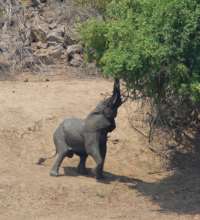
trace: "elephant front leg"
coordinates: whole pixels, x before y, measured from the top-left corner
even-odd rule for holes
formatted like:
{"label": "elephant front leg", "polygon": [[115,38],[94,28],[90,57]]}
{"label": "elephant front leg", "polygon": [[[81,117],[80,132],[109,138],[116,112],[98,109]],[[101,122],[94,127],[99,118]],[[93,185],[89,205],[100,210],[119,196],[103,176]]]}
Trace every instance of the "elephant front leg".
{"label": "elephant front leg", "polygon": [[50,172],[50,176],[59,176],[59,169],[62,162],[65,156],[65,153],[59,153],[53,166]]}
{"label": "elephant front leg", "polygon": [[88,173],[86,169],[86,164],[85,166],[88,155],[83,155],[85,156],[80,156],[80,160],[77,170],[78,168],[78,173],[82,174],[83,175],[87,175]]}
{"label": "elephant front leg", "polygon": [[95,132],[87,132],[89,133],[85,133],[85,144],[86,152],[90,155],[91,155],[95,162],[96,162],[96,166],[95,171],[97,181],[98,180],[103,178],[103,173],[104,159],[105,155],[102,155],[102,152],[100,150],[101,143],[100,134]]}
{"label": "elephant front leg", "polygon": [[94,150],[91,155],[95,161],[96,163],[95,173],[97,181],[98,180],[103,179],[104,175],[103,177],[103,171],[104,161],[102,157],[98,148]]}

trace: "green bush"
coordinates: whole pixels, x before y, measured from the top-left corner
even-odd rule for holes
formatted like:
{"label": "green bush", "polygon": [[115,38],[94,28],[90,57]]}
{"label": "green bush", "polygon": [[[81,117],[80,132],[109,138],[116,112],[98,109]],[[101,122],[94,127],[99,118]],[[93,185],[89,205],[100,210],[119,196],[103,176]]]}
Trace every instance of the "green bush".
{"label": "green bush", "polygon": [[200,0],[164,0],[160,1],[156,0],[113,0],[106,6],[105,21],[92,20],[85,23],[80,30],[82,40],[85,45],[87,56],[90,60],[95,59],[105,75],[121,78],[127,83],[127,87],[141,96],[151,98],[156,105],[167,104],[180,106],[181,102],[189,103],[188,110],[190,112],[197,108],[200,98]]}

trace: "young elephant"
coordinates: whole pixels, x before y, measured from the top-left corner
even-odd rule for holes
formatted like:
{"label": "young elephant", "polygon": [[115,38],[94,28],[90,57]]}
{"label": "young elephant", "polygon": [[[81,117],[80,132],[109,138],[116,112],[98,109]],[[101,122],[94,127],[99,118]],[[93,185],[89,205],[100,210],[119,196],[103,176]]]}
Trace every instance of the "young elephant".
{"label": "young elephant", "polygon": [[56,130],[53,136],[54,142],[56,148],[57,156],[56,160],[50,172],[51,176],[59,176],[59,168],[64,158],[67,157],[71,158],[75,154],[80,157],[80,162],[78,166],[78,172],[81,174],[87,174],[85,165],[88,155],[92,156],[96,163],[96,178],[99,179],[103,177],[103,169],[106,153],[107,145],[107,136],[108,132],[112,132],[116,127],[115,122],[115,118],[117,115],[117,111],[119,107],[122,103],[120,91],[120,87],[119,80],[115,80],[113,92],[113,95],[105,100],[99,103],[95,109],[84,120],[80,119],[74,118],[65,119],[59,126]]}

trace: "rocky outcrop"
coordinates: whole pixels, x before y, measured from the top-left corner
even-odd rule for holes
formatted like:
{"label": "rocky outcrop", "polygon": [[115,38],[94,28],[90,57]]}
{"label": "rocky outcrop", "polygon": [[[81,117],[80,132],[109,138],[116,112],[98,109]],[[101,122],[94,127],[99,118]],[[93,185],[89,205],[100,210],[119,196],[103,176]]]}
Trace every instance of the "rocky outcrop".
{"label": "rocky outcrop", "polygon": [[[64,2],[40,0],[14,0],[4,1],[0,1],[0,69],[8,70],[8,66],[12,66],[19,69],[22,68],[33,70],[35,66],[42,64],[48,65],[56,62],[62,59],[62,63],[64,63],[71,66],[78,67],[82,66],[83,62],[83,47],[77,43],[79,39],[75,28],[75,24],[79,19],[79,22],[85,20],[90,17],[93,16],[91,12],[74,7],[72,0],[65,0]],[[11,11],[5,9],[10,9],[12,6]],[[1,8],[6,8],[2,11]],[[1,45],[2,41],[4,45]]]}

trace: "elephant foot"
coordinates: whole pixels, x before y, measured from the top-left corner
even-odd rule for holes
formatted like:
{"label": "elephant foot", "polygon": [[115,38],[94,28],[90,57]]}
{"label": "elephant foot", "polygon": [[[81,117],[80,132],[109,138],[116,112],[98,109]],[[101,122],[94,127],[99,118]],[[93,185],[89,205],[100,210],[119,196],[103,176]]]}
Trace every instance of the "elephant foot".
{"label": "elephant foot", "polygon": [[97,181],[101,181],[105,179],[104,175],[102,174],[98,174],[97,176],[96,174],[96,179]]}
{"label": "elephant foot", "polygon": [[104,183],[105,185],[106,181],[106,180],[104,176],[103,175],[99,177],[96,177],[96,182],[100,183]]}
{"label": "elephant foot", "polygon": [[52,170],[50,172],[50,176],[58,177],[59,175],[60,174],[56,171]]}

